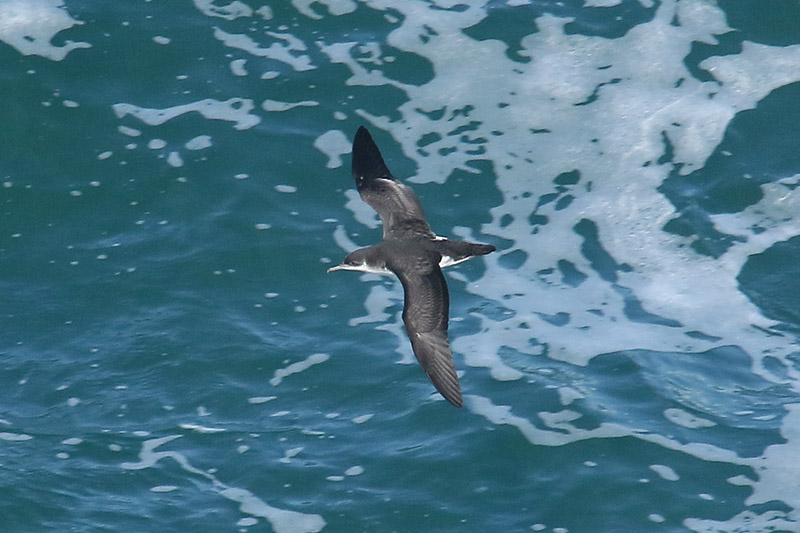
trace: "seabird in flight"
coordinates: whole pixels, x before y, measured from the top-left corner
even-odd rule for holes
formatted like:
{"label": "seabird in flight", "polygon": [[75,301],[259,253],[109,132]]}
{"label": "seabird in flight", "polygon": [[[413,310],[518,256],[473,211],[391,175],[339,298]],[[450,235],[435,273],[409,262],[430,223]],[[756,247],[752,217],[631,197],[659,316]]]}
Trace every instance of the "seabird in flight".
{"label": "seabird in flight", "polygon": [[426,220],[419,199],[410,188],[393,177],[367,129],[362,126],[357,130],[352,149],[352,172],[360,197],[377,212],[383,223],[383,239],[378,244],[357,250],[347,255],[343,263],[327,271],[350,270],[389,275],[393,273],[400,279],[404,290],[403,321],[415,355],[430,380],[443,397],[456,407],[462,407],[462,395],[447,336],[449,308],[449,293],[441,268],[459,263],[476,256],[488,254],[496,249],[491,245],[452,240],[435,235]]}

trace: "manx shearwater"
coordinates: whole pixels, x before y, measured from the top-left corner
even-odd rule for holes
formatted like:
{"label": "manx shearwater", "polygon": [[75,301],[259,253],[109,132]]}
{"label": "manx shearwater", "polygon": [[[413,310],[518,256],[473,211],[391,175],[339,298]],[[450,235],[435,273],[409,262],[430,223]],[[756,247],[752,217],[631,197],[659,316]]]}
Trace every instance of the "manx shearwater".
{"label": "manx shearwater", "polygon": [[426,220],[418,198],[411,188],[397,180],[388,169],[380,152],[366,128],[362,126],[357,130],[352,149],[352,172],[360,197],[377,212],[383,223],[383,239],[378,244],[357,250],[347,255],[343,263],[327,271],[350,270],[381,274],[395,274],[401,281],[404,291],[403,319],[415,356],[433,384],[443,397],[456,407],[462,407],[462,394],[448,340],[449,292],[441,268],[459,263],[476,256],[488,254],[496,249],[491,245],[453,240],[435,235]]}

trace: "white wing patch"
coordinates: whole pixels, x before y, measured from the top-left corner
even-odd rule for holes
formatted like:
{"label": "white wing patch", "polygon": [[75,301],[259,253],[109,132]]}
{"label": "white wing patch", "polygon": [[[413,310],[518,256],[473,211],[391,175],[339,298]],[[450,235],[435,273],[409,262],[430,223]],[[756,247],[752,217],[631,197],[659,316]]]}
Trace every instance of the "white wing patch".
{"label": "white wing patch", "polygon": [[458,259],[456,259],[450,256],[443,255],[439,263],[439,268],[443,268],[455,265],[470,259],[476,256],[469,256]]}

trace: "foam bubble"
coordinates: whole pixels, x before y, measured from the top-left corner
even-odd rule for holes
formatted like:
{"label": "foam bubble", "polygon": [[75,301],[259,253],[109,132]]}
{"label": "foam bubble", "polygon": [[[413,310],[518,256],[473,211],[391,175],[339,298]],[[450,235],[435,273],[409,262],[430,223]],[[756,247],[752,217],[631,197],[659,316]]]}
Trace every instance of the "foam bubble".
{"label": "foam bubble", "polygon": [[366,422],[373,418],[374,414],[367,414],[363,415],[357,416],[352,419],[352,422],[356,424],[361,424]]}
{"label": "foam bubble", "polygon": [[212,145],[212,140],[211,136],[207,135],[200,135],[186,142],[184,146],[189,150],[195,151],[210,148]]}
{"label": "foam bubble", "polygon": [[345,475],[348,476],[355,476],[363,474],[364,470],[364,468],[363,467],[359,465],[355,465],[345,470]]}
{"label": "foam bubble", "polygon": [[167,161],[168,165],[174,168],[183,166],[183,160],[179,153],[175,151],[173,151],[168,154]]}
{"label": "foam bubble", "polygon": [[303,449],[303,447],[297,447],[286,450],[283,458],[279,459],[280,462],[285,463],[289,463],[291,459],[299,454]]}
{"label": "foam bubble", "polygon": [[277,398],[277,396],[256,396],[258,397],[254,397],[248,398],[248,403],[253,404],[260,404],[265,403],[269,401],[271,401]]}
{"label": "foam bubble", "polygon": [[142,134],[141,130],[122,125],[118,126],[118,131],[123,134],[132,137],[137,137]]}
{"label": "foam bubble", "polygon": [[0,440],[7,441],[24,441],[32,439],[33,437],[29,435],[25,434],[6,432],[0,432]]}
{"label": "foam bubble", "polygon": [[327,168],[338,168],[342,166],[342,161],[341,156],[351,152],[352,148],[350,142],[342,131],[338,130],[330,130],[319,136],[314,142],[314,147],[316,148],[328,157]]}
{"label": "foam bubble", "polygon": [[677,473],[673,469],[668,466],[664,465],[654,464],[655,465],[650,465],[650,469],[657,473],[662,479],[669,481],[677,481],[680,479]]}
{"label": "foam bubble", "polygon": [[230,62],[230,68],[233,75],[241,77],[247,76],[247,71],[245,67],[246,63],[246,59],[237,59]]}

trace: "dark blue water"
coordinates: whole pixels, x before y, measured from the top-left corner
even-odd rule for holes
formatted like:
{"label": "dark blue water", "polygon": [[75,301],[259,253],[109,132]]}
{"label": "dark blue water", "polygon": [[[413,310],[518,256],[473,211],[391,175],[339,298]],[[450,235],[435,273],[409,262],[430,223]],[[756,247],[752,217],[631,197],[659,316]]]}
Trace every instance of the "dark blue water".
{"label": "dark blue water", "polygon": [[[553,532],[642,531],[800,531],[800,313],[800,190],[800,7],[793,2],[604,0],[556,2],[349,1],[231,2],[6,0],[0,3],[0,292],[0,530],[12,532],[69,531],[549,531]],[[349,171],[352,135],[367,124],[394,174],[414,187],[437,234],[495,244],[498,252],[448,269],[451,304],[450,339],[466,400],[461,411],[442,400],[416,364],[402,324],[403,291],[395,279],[326,270],[353,249],[380,239],[379,219],[358,197]]]}

